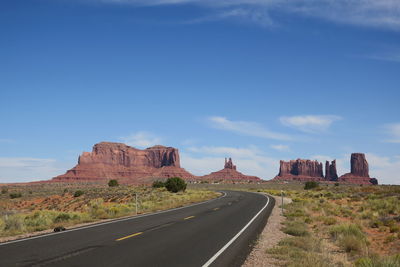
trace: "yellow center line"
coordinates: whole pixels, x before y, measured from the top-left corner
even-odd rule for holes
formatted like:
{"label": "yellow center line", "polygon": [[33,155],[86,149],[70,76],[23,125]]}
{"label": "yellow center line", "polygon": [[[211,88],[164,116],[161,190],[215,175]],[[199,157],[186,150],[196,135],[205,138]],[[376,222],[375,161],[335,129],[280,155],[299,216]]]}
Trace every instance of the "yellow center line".
{"label": "yellow center line", "polygon": [[117,241],[121,241],[125,239],[129,238],[143,234],[143,232],[137,232],[139,233],[135,233],[121,238],[115,240]]}
{"label": "yellow center line", "polygon": [[194,218],[196,216],[191,216],[184,218],[184,220],[186,220]]}
{"label": "yellow center line", "polygon": [[218,207],[213,209],[215,211],[220,209]]}

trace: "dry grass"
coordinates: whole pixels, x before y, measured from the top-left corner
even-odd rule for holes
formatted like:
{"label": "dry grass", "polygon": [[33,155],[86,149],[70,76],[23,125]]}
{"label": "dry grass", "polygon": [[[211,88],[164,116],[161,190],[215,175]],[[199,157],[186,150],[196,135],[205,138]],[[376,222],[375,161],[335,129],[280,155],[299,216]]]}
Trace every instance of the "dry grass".
{"label": "dry grass", "polygon": [[[3,187],[0,197],[0,237],[10,236],[55,228],[59,226],[69,227],[78,224],[96,221],[102,219],[112,219],[135,214],[137,208],[139,214],[179,207],[217,197],[219,193],[206,190],[186,190],[186,192],[172,193],[163,188],[138,187],[128,186],[109,187],[104,185],[60,184],[40,184],[42,185]],[[22,196],[15,198],[10,198],[10,191]],[[136,208],[135,194],[138,194],[138,204]]]}

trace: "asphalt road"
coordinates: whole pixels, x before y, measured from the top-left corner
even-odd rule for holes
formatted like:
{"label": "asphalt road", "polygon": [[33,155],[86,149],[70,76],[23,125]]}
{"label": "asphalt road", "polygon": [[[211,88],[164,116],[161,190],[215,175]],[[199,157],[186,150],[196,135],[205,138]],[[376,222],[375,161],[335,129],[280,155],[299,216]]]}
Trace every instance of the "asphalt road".
{"label": "asphalt road", "polygon": [[274,199],[257,193],[230,191],[223,191],[226,195],[214,200],[199,204],[169,211],[121,220],[110,223],[75,229],[34,238],[0,244],[0,266],[170,266],[241,266],[249,252],[254,241],[263,228],[274,205]]}

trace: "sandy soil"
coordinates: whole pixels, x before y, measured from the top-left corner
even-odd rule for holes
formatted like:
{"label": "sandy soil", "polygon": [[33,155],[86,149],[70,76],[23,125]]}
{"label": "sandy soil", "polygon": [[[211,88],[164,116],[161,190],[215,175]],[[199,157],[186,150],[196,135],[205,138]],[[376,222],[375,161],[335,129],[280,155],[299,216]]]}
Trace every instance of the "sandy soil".
{"label": "sandy soil", "polygon": [[[280,207],[281,203],[281,197],[274,197],[276,201],[275,206],[269,218],[266,226],[259,237],[257,243],[242,266],[244,267],[265,266],[277,266],[278,261],[267,254],[266,250],[275,246],[277,243],[288,235],[284,233],[280,230],[282,226],[281,225],[285,218],[281,215],[281,211]],[[284,203],[286,204],[291,202],[291,199],[287,198],[284,198]]]}

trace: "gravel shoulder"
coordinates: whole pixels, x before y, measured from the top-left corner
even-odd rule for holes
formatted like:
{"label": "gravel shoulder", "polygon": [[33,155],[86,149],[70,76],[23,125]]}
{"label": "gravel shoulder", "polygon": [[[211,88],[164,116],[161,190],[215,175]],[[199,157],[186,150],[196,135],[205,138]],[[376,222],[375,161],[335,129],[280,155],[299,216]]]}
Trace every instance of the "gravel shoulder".
{"label": "gravel shoulder", "polygon": [[[276,204],[272,212],[264,229],[260,235],[255,246],[247,258],[245,262],[242,266],[244,267],[265,266],[278,266],[279,261],[273,258],[265,252],[266,250],[273,247],[278,244],[279,241],[288,236],[280,230],[283,222],[285,218],[281,213],[281,197],[274,197],[276,201]],[[292,199],[284,198],[284,204],[290,203]]]}

